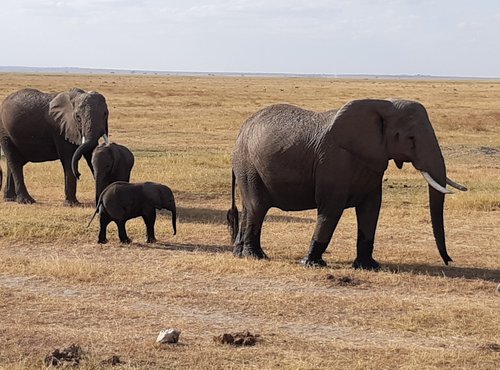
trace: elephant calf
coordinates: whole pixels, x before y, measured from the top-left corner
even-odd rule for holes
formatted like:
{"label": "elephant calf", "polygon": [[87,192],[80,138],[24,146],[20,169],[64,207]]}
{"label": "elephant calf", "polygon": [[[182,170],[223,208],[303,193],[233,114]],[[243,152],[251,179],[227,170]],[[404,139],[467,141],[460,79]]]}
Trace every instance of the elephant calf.
{"label": "elephant calf", "polygon": [[95,185],[96,189],[95,198],[96,206],[100,195],[107,186],[116,181],[122,181],[129,182],[132,168],[134,164],[134,157],[131,151],[125,146],[113,143],[99,145],[95,148],[92,154],[92,160],[91,160],[94,171]]}
{"label": "elephant calf", "polygon": [[94,214],[89,223],[89,227],[97,212],[100,216],[100,229],[98,239],[98,243],[104,244],[108,242],[106,235],[107,226],[112,220],[117,224],[120,241],[127,244],[131,242],[127,235],[125,227],[125,223],[130,219],[142,216],[146,226],[147,236],[147,243],[151,243],[156,242],[154,231],[154,226],[156,218],[156,209],[166,209],[172,212],[172,218],[173,234],[176,235],[176,208],[174,196],[170,188],[162,184],[150,182],[138,183],[131,183],[120,181],[113,183],[106,187],[99,197]]}

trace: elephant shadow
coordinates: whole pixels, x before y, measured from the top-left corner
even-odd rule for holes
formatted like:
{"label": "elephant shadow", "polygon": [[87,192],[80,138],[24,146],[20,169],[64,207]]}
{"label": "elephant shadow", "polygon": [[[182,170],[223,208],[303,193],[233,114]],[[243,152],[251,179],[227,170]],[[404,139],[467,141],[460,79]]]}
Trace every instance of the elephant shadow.
{"label": "elephant shadow", "polygon": [[383,269],[389,271],[396,273],[410,273],[416,275],[434,276],[438,277],[457,278],[462,278],[470,280],[482,280],[487,281],[500,282],[500,269],[490,269],[471,267],[440,266],[432,266],[421,264],[403,264],[385,263]]}
{"label": "elephant shadow", "polygon": [[96,205],[94,201],[89,202],[87,201],[83,202],[81,202],[79,206],[80,207],[85,209],[89,208],[90,209],[96,209]]}
{"label": "elephant shadow", "polygon": [[[415,275],[454,278],[460,278],[470,280],[478,280],[489,281],[497,283],[500,282],[500,270],[496,269],[490,269],[471,267],[437,266],[433,266],[422,264],[408,264],[384,263],[383,270],[395,273],[409,273]],[[157,242],[153,244],[141,243],[133,242],[140,248],[154,249],[167,251],[196,252],[200,252],[212,254],[232,253],[233,247],[229,245],[210,245],[186,243],[177,243]]]}
{"label": "elephant shadow", "polygon": [[[222,210],[206,208],[182,207],[177,206],[177,214],[181,222],[202,224],[209,223],[226,225],[226,218],[227,210]],[[312,224],[316,222],[313,218],[291,216],[285,215],[267,215],[265,220],[273,222],[285,222],[306,223],[310,223]]]}
{"label": "elephant shadow", "polygon": [[139,243],[133,243],[142,248],[155,249],[169,251],[195,252],[201,252],[213,254],[226,253],[231,253],[234,247],[227,245],[208,245],[185,243],[186,244],[176,243],[157,242],[153,244]]}

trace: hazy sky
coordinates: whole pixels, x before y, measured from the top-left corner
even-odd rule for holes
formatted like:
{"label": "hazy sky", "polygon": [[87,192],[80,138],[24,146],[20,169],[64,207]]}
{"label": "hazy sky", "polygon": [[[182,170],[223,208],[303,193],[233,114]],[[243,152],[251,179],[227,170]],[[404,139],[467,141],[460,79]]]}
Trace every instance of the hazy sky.
{"label": "hazy sky", "polygon": [[183,71],[320,73],[343,74],[423,74],[457,76],[500,77],[500,0],[268,0],[233,0],[205,1],[183,0],[2,0],[0,10],[0,66],[85,67]]}

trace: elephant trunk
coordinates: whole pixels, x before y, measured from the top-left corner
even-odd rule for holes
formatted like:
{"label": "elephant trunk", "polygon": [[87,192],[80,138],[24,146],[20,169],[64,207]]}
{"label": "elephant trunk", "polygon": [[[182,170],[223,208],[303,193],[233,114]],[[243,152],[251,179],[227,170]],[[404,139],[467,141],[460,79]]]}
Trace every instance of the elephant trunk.
{"label": "elephant trunk", "polygon": [[[445,193],[437,189],[429,183],[429,203],[433,232],[438,250],[445,264],[452,261],[451,257],[447,253],[445,238],[444,221],[444,203]],[[445,188],[446,184],[446,170],[443,157],[439,151],[439,160],[435,159],[434,164],[429,172],[430,176],[442,187]]]}
{"label": "elephant trunk", "polygon": [[71,166],[74,176],[78,179],[80,178],[80,174],[78,170],[78,162],[84,154],[89,153],[87,152],[91,151],[97,147],[98,143],[98,139],[92,139],[94,140],[90,140],[86,141],[79,146],[73,155],[71,162]]}
{"label": "elephant trunk", "polygon": [[176,235],[176,210],[174,209],[171,211],[172,215],[172,223],[173,231],[173,235]]}
{"label": "elephant trunk", "polygon": [[434,236],[436,241],[437,247],[442,258],[445,264],[448,265],[448,262],[452,261],[451,257],[449,256],[447,252],[445,240],[444,223],[443,211],[444,205],[444,199],[445,195],[429,186],[429,200],[431,217]]}
{"label": "elephant trunk", "polygon": [[160,190],[159,194],[161,199],[154,198],[151,204],[156,204],[155,207],[157,209],[164,209],[171,212],[173,232],[173,235],[176,235],[176,223],[177,219],[176,210],[176,204],[174,196],[170,188],[164,185],[160,185]]}

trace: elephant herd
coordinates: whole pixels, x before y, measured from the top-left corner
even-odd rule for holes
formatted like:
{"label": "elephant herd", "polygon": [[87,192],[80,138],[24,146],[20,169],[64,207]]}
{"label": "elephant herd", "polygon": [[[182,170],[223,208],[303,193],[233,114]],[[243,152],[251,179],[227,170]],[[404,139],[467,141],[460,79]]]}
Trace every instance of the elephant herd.
{"label": "elephant herd", "polygon": [[[59,93],[46,93],[33,89],[24,89],[13,93],[4,100],[0,108],[0,144],[7,160],[7,175],[4,197],[4,201],[16,201],[20,203],[34,203],[35,201],[28,192],[24,182],[23,167],[27,162],[42,162],[60,159],[63,167],[65,178],[65,204],[73,206],[79,204],[76,198],[76,182],[80,175],[77,162],[84,156],[94,176],[96,192],[95,198],[96,212],[100,212],[100,227],[98,243],[106,243],[106,229],[111,220],[117,224],[120,241],[124,243],[130,243],[125,228],[126,221],[132,218],[142,216],[146,225],[148,242],[155,242],[154,225],[156,217],[156,209],[166,209],[172,212],[172,221],[175,235],[176,229],[176,208],[173,193],[165,185],[149,182],[137,184],[129,184],[131,170],[134,164],[134,157],[130,150],[124,146],[108,142],[108,117],[109,113],[105,97],[97,92],[89,92],[76,88],[68,91]],[[103,136],[105,145],[98,145],[98,141]],[[0,189],[2,182],[2,173],[0,167]]]}
{"label": "elephant herd", "polygon": [[[447,184],[462,191],[468,190],[447,177],[444,159],[425,107],[416,101],[363,99],[350,101],[338,110],[315,112],[285,104],[273,105],[258,111],[243,123],[233,150],[231,206],[227,214],[234,255],[241,257],[267,258],[260,241],[263,221],[269,209],[275,207],[287,211],[317,209],[317,221],[307,256],[301,262],[307,266],[326,266],[322,256],[330,241],[344,209],[355,207],[358,228],[357,237],[357,255],[352,267],[379,270],[380,264],[373,259],[374,238],[381,204],[383,175],[391,159],[400,169],[406,161],[420,171],[429,184],[429,199],[432,227],[438,250],[445,264],[452,261],[446,250],[443,216],[444,195],[453,192],[446,188]],[[106,243],[106,226],[113,221],[117,224],[120,242],[130,243],[124,224],[131,218],[142,216],[146,225],[147,242],[155,242],[154,227],[157,208],[172,211],[172,227],[176,233],[176,207],[173,193],[167,186],[150,182],[133,184],[129,182],[134,160],[133,154],[124,146],[108,142],[108,109],[104,95],[75,88],[61,93],[46,93],[33,89],[24,89],[13,93],[4,100],[0,108],[0,144],[7,161],[4,201],[35,202],[28,192],[23,178],[23,166],[28,162],[60,160],[64,171],[66,205],[77,205],[76,188],[79,160],[84,156],[94,176],[96,189],[96,209],[92,219],[99,213],[100,219],[99,243]],[[239,187],[242,203],[241,215],[236,206],[236,187]],[[101,136],[106,143],[97,144]],[[3,181],[0,167],[0,188]]]}

